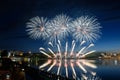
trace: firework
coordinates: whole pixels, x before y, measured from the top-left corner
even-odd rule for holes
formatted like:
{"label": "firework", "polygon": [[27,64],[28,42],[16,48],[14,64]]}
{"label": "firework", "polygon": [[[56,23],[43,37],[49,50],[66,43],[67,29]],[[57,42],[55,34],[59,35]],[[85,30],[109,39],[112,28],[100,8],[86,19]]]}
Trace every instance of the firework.
{"label": "firework", "polygon": [[48,24],[47,19],[42,17],[40,19],[37,15],[37,17],[33,17],[33,18],[29,20],[31,21],[27,23],[27,30],[25,31],[28,31],[28,36],[29,34],[31,38],[36,39],[42,38],[45,39],[49,37],[49,34],[47,30],[48,30],[47,27]]}
{"label": "firework", "polygon": [[100,34],[100,30],[101,26],[100,25],[97,21],[98,20],[92,17],[84,16],[82,16],[76,19],[76,20],[71,23],[72,28],[73,27],[71,31],[73,32],[73,37],[78,41],[85,41],[83,40],[87,41],[92,42],[101,36],[98,35]]}
{"label": "firework", "polygon": [[[48,61],[47,61],[41,65],[40,64],[39,69],[44,69],[45,71],[45,69],[49,72],[56,72],[57,75],[63,75],[64,71],[66,75],[66,77],[71,77],[68,75],[73,74],[73,79],[74,79],[78,80],[78,78],[82,78],[80,80],[102,80],[98,78],[100,77],[96,78],[97,76],[96,77],[96,72],[92,71],[92,70],[97,68],[98,67],[94,64],[95,62],[95,60],[84,60],[86,59],[78,60],[72,60],[74,59],[70,60],[65,60],[67,59],[63,60],[61,59],[57,60],[59,59],[53,59],[55,60],[48,59]],[[81,72],[81,76],[79,76],[80,74],[78,74],[78,71],[82,71]],[[65,70],[61,70],[64,68],[65,68]]]}
{"label": "firework", "polygon": [[55,41],[56,42],[58,40],[60,40],[66,37],[66,35],[67,37],[70,31],[70,29],[69,24],[71,20],[72,19],[67,16],[62,14],[63,15],[59,15],[54,18],[54,19],[49,22],[49,27],[48,28],[50,29],[48,29],[51,35],[50,37],[50,41],[53,41],[51,42]]}

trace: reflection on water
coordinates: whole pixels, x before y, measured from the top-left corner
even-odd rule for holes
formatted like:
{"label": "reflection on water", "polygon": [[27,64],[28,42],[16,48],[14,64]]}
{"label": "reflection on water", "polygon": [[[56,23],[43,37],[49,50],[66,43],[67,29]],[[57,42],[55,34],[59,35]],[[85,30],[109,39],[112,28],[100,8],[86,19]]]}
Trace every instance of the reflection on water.
{"label": "reflection on water", "polygon": [[95,60],[91,60],[79,59],[81,60],[70,59],[66,60],[68,59],[59,60],[61,59],[57,59],[51,60],[53,59],[48,59],[45,63],[39,66],[39,69],[45,70],[52,73],[57,73],[55,74],[60,75],[75,79],[82,80],[100,80],[100,78],[96,76],[96,72],[93,70],[97,68],[98,67],[94,64],[95,62]]}
{"label": "reflection on water", "polygon": [[[47,60],[41,60],[36,63],[38,64],[30,64],[30,66],[33,66],[42,70],[48,71],[49,72],[54,73],[58,75],[60,75],[71,78],[76,78],[78,80],[120,80],[120,59],[100,59],[94,60],[78,59],[79,60],[71,59],[65,59],[61,60],[53,59],[55,60],[49,59]],[[37,61],[33,62],[34,63]]]}

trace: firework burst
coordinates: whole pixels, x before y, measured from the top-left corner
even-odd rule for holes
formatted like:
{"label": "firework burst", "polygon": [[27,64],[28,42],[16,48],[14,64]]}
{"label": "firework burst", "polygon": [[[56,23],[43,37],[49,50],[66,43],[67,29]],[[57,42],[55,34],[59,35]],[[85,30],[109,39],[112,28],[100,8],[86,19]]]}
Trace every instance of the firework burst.
{"label": "firework burst", "polygon": [[69,26],[71,20],[72,19],[67,16],[62,14],[63,15],[59,15],[57,16],[52,20],[50,21],[49,25],[49,29],[48,29],[51,35],[50,37],[50,41],[53,41],[51,42],[55,41],[56,42],[58,40],[60,40],[66,37],[66,35],[67,37],[70,31],[70,27]]}
{"label": "firework burst", "polygon": [[45,39],[49,37],[48,31],[46,30],[48,30],[47,27],[48,24],[47,19],[42,17],[40,19],[37,15],[37,17],[33,17],[33,18],[29,20],[31,21],[27,23],[27,28],[26,26],[27,30],[25,31],[28,31],[28,36],[29,34],[31,38],[36,39],[42,38]]}
{"label": "firework burst", "polygon": [[78,18],[74,21],[73,21],[71,25],[73,28],[72,27],[73,37],[78,41],[85,41],[83,40],[87,41],[92,42],[101,36],[98,35],[100,34],[100,30],[101,26],[100,25],[97,21],[98,20],[92,17],[84,16],[82,16]]}

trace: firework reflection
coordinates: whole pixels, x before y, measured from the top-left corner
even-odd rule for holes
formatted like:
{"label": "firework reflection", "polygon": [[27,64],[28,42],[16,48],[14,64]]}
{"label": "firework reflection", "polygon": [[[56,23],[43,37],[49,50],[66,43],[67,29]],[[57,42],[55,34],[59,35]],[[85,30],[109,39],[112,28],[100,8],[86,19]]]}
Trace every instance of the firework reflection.
{"label": "firework reflection", "polygon": [[97,66],[93,63],[95,63],[95,60],[91,60],[79,59],[52,59],[54,60],[48,59],[48,61],[47,61],[43,64],[39,66],[39,69],[43,69],[44,71],[44,68],[48,68],[45,70],[48,72],[54,72],[57,74],[55,75],[60,75],[65,76],[69,78],[72,78],[76,80],[102,80],[97,76],[97,72],[96,74],[95,69],[97,69]]}

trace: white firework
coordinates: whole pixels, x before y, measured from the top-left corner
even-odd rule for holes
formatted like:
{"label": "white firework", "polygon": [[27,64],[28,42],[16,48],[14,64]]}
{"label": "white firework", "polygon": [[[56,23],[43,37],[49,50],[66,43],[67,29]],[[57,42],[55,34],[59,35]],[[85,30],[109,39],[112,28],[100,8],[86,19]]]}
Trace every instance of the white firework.
{"label": "white firework", "polygon": [[78,41],[85,41],[83,40],[87,41],[92,42],[101,36],[99,36],[100,32],[100,29],[101,27],[99,23],[98,23],[96,18],[86,16],[82,16],[76,19],[76,20],[72,22],[71,26],[72,26],[73,37]]}
{"label": "white firework", "polygon": [[[46,69],[48,73],[49,72],[54,72],[54,69],[57,71],[56,74],[59,75],[61,74],[62,76],[64,72],[64,76],[67,76],[65,77],[70,78],[71,73],[73,75],[73,79],[78,80],[101,80],[97,75],[97,73],[91,70],[98,68],[97,67],[94,63],[95,63],[95,60],[84,60],[86,59],[78,60],[80,59],[75,60],[71,59],[72,60],[62,59],[57,59],[51,60],[53,59],[48,59],[46,62],[39,66],[39,69],[43,69],[41,70]],[[81,71],[81,77],[80,74],[78,74],[78,71]],[[63,66],[65,70],[62,71],[62,70]],[[76,69],[75,68],[77,68],[77,72]]]}
{"label": "white firework", "polygon": [[31,21],[27,23],[27,28],[26,26],[27,30],[25,31],[28,31],[28,36],[29,34],[31,38],[36,39],[42,38],[45,39],[49,37],[48,31],[46,30],[48,30],[47,27],[48,24],[47,19],[42,17],[40,19],[37,15],[37,17],[33,17],[33,18],[29,20]]}
{"label": "white firework", "polygon": [[[87,50],[95,45],[92,43],[87,46],[82,47],[83,44],[85,44],[85,41],[83,41],[80,43],[81,47],[80,48],[82,49],[78,49],[80,50],[76,52],[75,49],[76,48],[78,48],[74,45],[76,45],[75,41],[73,39],[70,51],[68,51],[68,43],[67,41],[65,45],[64,46],[66,47],[61,47],[63,46],[60,41],[59,39],[58,42],[54,45],[53,46],[52,42],[47,43],[51,46],[47,48],[49,50],[44,49],[46,48],[41,47],[39,48],[40,52],[47,56],[49,58],[61,58],[59,59],[66,58],[64,59],[71,58],[77,58],[75,59],[80,58],[82,58],[87,57],[85,56],[93,53],[97,51],[95,50],[91,50],[89,51]],[[57,50],[58,51],[54,51],[53,47],[54,49],[56,46]],[[52,55],[51,56],[47,54],[47,51],[50,51],[48,52]]]}
{"label": "white firework", "polygon": [[66,35],[67,37],[70,31],[70,27],[69,26],[71,20],[72,19],[67,16],[62,14],[63,15],[59,15],[57,16],[52,20],[51,21],[49,24],[49,31],[51,35],[50,37],[50,41],[52,41],[52,42],[54,41],[57,42],[55,41],[60,40],[66,37]]}

